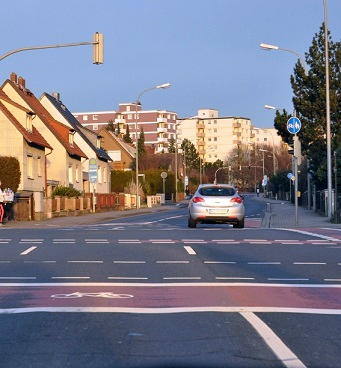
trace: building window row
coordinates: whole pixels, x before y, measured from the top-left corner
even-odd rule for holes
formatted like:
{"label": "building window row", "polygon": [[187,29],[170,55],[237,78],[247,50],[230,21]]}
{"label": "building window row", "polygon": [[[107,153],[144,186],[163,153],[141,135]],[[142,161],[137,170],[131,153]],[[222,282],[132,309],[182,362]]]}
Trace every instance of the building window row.
{"label": "building window row", "polygon": [[33,180],[34,180],[35,176],[35,172],[38,178],[41,177],[42,177],[43,170],[42,165],[42,161],[43,163],[41,156],[37,156],[36,159],[34,158],[33,154],[28,154],[27,157],[27,178]]}

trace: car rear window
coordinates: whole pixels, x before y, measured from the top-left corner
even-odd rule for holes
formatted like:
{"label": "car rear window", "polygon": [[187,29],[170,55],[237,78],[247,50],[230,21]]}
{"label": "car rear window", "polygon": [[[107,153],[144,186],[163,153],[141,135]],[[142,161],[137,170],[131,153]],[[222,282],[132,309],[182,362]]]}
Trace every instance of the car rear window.
{"label": "car rear window", "polygon": [[233,188],[223,187],[219,187],[213,186],[215,187],[204,187],[199,190],[199,193],[204,196],[232,196],[235,194],[235,190]]}

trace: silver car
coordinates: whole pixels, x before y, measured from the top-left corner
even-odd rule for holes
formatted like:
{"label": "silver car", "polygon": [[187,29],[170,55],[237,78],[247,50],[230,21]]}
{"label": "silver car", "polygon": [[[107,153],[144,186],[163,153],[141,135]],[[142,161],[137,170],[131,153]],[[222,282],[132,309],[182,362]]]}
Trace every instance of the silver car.
{"label": "silver car", "polygon": [[212,184],[204,184],[199,186],[189,203],[189,208],[188,227],[195,228],[197,223],[232,223],[234,228],[244,228],[245,207],[244,209],[243,197],[239,196],[237,190],[231,185],[220,184],[216,185]]}

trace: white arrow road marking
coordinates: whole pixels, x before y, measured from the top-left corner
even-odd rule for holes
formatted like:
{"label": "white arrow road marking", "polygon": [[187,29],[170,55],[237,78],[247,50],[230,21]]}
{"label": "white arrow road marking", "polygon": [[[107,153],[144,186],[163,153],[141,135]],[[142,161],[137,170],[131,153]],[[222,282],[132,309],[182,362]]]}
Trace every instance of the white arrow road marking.
{"label": "white arrow road marking", "polygon": [[257,316],[251,312],[241,312],[240,314],[247,320],[262,338],[268,346],[274,353],[286,368],[307,368],[298,358],[284,343],[270,328],[267,324],[266,324]]}
{"label": "white arrow road marking", "polygon": [[33,246],[20,253],[20,255],[26,255],[33,251],[38,247],[35,246]]}

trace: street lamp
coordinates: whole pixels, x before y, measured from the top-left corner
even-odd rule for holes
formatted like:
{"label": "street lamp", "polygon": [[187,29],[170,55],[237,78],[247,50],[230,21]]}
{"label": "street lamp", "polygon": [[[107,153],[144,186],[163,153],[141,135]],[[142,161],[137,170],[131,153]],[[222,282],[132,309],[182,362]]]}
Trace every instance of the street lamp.
{"label": "street lamp", "polygon": [[142,104],[140,102],[142,96],[147,92],[151,91],[155,89],[165,89],[170,87],[172,85],[169,83],[163,83],[165,84],[158,85],[145,89],[139,93],[135,105],[135,132],[136,148],[135,152],[136,156],[136,203],[136,209],[140,208],[139,207],[138,192],[138,187],[139,181],[138,176],[139,178],[138,169],[138,131],[137,106]]}
{"label": "street lamp", "polygon": [[[228,169],[229,171],[229,167],[220,167],[222,168],[218,168],[215,172],[215,176],[214,183],[216,186],[217,182],[217,172],[220,170],[224,169]],[[228,177],[228,183],[229,181],[229,175]]]}
{"label": "street lamp", "polygon": [[278,50],[288,52],[297,56],[301,63],[304,69],[305,74],[307,75],[308,73],[308,71],[306,63],[302,55],[294,50],[282,48],[276,45],[269,44],[265,43],[261,43],[259,46],[264,50],[272,51],[273,50]]}

